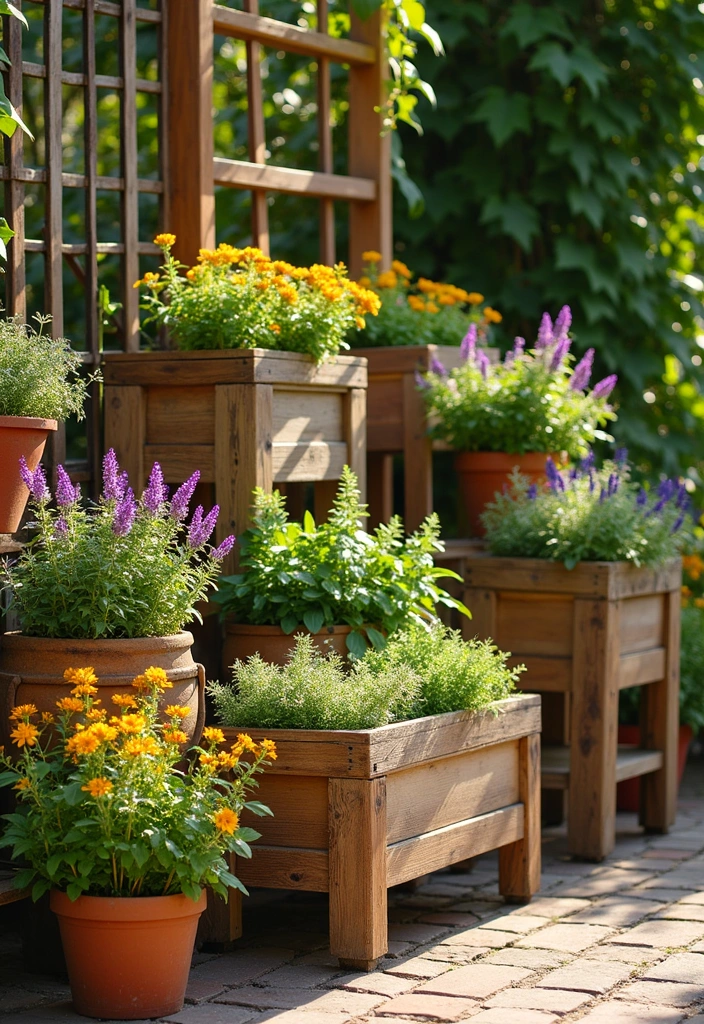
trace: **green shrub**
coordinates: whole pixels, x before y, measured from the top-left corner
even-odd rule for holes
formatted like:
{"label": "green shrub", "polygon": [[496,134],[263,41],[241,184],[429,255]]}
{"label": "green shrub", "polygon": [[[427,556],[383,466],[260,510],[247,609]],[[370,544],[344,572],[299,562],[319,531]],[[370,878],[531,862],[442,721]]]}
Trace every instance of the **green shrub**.
{"label": "green shrub", "polygon": [[678,554],[680,543],[679,531],[684,522],[689,499],[684,486],[673,480],[662,481],[652,495],[630,480],[628,467],[619,455],[619,462],[606,462],[601,470],[596,469],[591,455],[569,473],[559,471],[551,459],[546,460],[548,486],[539,488],[522,475],[514,472],[510,490],[497,495],[481,517],[486,529],[486,543],[491,553],[500,556],[543,558],[563,562],[570,570],[580,561],[627,561],[637,565],[657,565]]}
{"label": "green shrub", "polygon": [[63,420],[72,414],[82,420],[87,381],[80,374],[81,358],[65,339],[55,339],[43,334],[43,326],[49,322],[49,318],[38,318],[39,331],[22,323],[18,317],[0,320],[0,415],[36,417]]}

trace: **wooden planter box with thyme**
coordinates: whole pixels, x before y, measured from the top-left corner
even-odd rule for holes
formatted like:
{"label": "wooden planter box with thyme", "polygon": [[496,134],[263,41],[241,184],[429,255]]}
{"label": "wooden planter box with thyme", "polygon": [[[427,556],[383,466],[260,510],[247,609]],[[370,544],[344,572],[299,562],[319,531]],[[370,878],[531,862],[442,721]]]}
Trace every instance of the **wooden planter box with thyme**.
{"label": "wooden planter box with thyme", "polygon": [[[499,648],[513,653],[512,663],[525,663],[528,670],[521,680],[524,688],[544,694],[542,787],[568,792],[568,840],[571,854],[587,859],[601,860],[615,847],[616,782],[642,775],[640,821],[647,830],[666,833],[674,821],[676,808],[679,710],[679,660],[681,564],[679,558],[656,569],[638,568],[626,562],[582,562],[570,571],[562,564],[539,559],[479,556],[465,558],[461,573],[465,580],[464,600],[472,610],[473,619],[463,627],[469,636],[492,637]],[[617,747],[618,691],[641,685],[641,722],[642,748]]]}
{"label": "wooden planter box with thyme", "polygon": [[[167,483],[179,483],[199,469],[202,483],[214,485],[214,498],[221,508],[217,536],[240,535],[248,525],[252,490],[258,486],[267,489],[314,482],[316,494],[316,519],[325,519],[345,463],[358,475],[363,501],[366,490],[366,360],[342,355],[318,365],[307,354],[255,349],[214,351],[109,353],[104,356],[105,406],[105,448],[113,447],[135,490],[143,484],[154,460],[160,462]],[[235,562],[230,555],[224,571],[232,571]]]}
{"label": "wooden planter box with thyme", "polygon": [[[487,851],[499,848],[501,893],[510,900],[528,901],[540,886],[539,776],[540,772],[540,698],[533,695],[506,699],[479,713],[453,712],[366,730],[344,731],[282,730],[246,730],[257,741],[266,735],[276,742],[278,756],[261,778],[257,798],[272,808],[274,818],[251,818],[263,837],[254,844],[252,861],[237,858],[234,870],[246,885],[330,893],[330,949],[343,966],[370,971],[387,951],[387,888]],[[238,729],[224,729],[228,744],[235,740]]]}

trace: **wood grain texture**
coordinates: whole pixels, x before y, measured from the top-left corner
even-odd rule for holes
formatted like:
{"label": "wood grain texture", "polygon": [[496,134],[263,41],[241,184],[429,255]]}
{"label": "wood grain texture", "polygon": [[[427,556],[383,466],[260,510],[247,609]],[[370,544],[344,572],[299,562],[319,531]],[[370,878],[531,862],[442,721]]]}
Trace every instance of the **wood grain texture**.
{"label": "wood grain texture", "polygon": [[373,961],[388,950],[387,916],[386,799],[386,779],[379,778],[372,780],[346,779],[329,779],[329,882],[330,904],[330,950],[333,956],[345,959]]}
{"label": "wood grain texture", "polygon": [[510,900],[528,901],[540,888],[541,862],[540,753],[540,735],[535,733],[518,741],[518,779],[519,797],[524,809],[523,836],[515,842],[501,845],[499,849],[499,892]]}
{"label": "wood grain texture", "polygon": [[128,474],[130,484],[136,493],[140,492],[146,480],[144,457],[144,447],[146,432],[146,401],[144,389],[136,386],[106,386],[104,392],[105,449],[114,448],[120,465]]}

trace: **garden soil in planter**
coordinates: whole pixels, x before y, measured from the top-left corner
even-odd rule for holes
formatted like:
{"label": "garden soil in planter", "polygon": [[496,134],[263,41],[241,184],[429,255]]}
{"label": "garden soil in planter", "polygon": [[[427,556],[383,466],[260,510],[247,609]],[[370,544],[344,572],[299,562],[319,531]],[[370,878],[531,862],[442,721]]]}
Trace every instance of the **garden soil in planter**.
{"label": "garden soil in planter", "polygon": [[40,462],[49,432],[58,430],[57,420],[32,417],[0,416],[0,479],[2,483],[0,490],[0,534],[12,534],[18,530],[29,496],[29,491],[20,475],[19,458],[23,455],[30,470],[34,471]]}
{"label": "garden soil in planter", "polygon": [[546,461],[549,456],[544,453],[528,453],[515,455],[496,452],[459,452],[455,458],[455,470],[458,476],[461,493],[469,519],[473,535],[483,537],[486,533],[479,517],[487,505],[494,500],[494,495],[508,485],[511,474],[516,467],[533,482],[539,482],[544,479]]}
{"label": "garden soil in planter", "polygon": [[198,742],[204,724],[205,708],[204,697],[205,673],[202,666],[194,662],[191,651],[193,637],[190,632],[182,631],[172,636],[128,639],[71,639],[30,637],[18,632],[5,633],[0,640],[0,706],[3,740],[9,746],[6,726],[11,708],[19,704],[34,703],[40,711],[55,712],[57,700],[70,694],[72,686],[62,677],[67,668],[93,667],[98,680],[99,695],[103,707],[110,710],[112,693],[133,693],[132,680],[151,666],[163,668],[173,686],[162,695],[162,703],[188,705],[192,710],[181,726],[192,742]]}
{"label": "garden soil in planter", "polygon": [[130,1020],[162,1017],[178,1012],[183,1004],[199,918],[206,907],[206,893],[204,889],[197,902],[182,894],[170,896],[123,898],[81,896],[73,903],[66,894],[56,891],[51,892],[51,907],[58,917],[75,1011],[83,1015],[106,1019]]}
{"label": "garden soil in planter", "polygon": [[293,634],[285,634],[280,626],[249,625],[240,623],[227,623],[223,654],[223,677],[229,678],[231,665],[237,660],[245,660],[258,652],[264,660],[277,665],[283,665],[287,663],[289,653],[295,645],[295,636],[301,634],[312,635],[317,646],[326,653],[332,649],[343,658],[347,656],[346,639],[351,630],[349,626],[337,626],[324,628],[315,634],[310,634],[305,628],[297,628]]}

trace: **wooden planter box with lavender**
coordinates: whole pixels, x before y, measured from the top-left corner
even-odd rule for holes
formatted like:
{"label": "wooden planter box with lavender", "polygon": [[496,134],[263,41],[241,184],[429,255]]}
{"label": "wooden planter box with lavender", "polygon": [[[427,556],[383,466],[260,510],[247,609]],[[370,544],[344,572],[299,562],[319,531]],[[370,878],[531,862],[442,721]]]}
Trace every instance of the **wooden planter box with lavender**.
{"label": "wooden planter box with lavender", "polygon": [[[463,626],[468,636],[491,637],[501,649],[513,652],[512,663],[525,663],[528,670],[521,681],[525,688],[544,695],[542,785],[568,794],[568,841],[571,854],[590,860],[602,860],[615,846],[616,782],[642,775],[640,822],[649,831],[666,833],[675,819],[677,788],[681,560],[676,559],[655,569],[639,568],[625,562],[582,562],[569,571],[563,564],[540,559],[493,557],[473,550],[460,566],[465,582],[464,599],[474,618]],[[641,686],[641,747],[617,747],[618,697],[620,689]]]}
{"label": "wooden planter box with lavender", "polygon": [[[267,736],[276,742],[278,756],[261,778],[257,798],[270,807],[275,817],[246,821],[263,834],[253,848],[252,861],[237,858],[233,869],[246,885],[330,893],[330,950],[345,967],[370,971],[387,951],[387,888],[490,850],[499,849],[500,891],[509,901],[528,902],[540,885],[540,697],[523,695],[500,701],[481,712],[452,712],[367,730],[339,731],[287,730],[246,730],[257,741]],[[232,915],[230,935],[208,935],[207,939],[228,939],[239,933],[237,917]],[[228,744],[236,740],[237,729],[224,729]]]}

